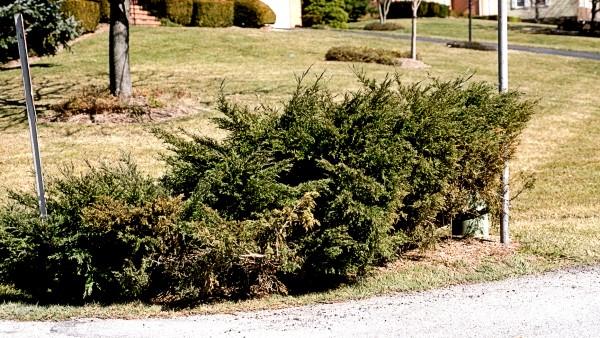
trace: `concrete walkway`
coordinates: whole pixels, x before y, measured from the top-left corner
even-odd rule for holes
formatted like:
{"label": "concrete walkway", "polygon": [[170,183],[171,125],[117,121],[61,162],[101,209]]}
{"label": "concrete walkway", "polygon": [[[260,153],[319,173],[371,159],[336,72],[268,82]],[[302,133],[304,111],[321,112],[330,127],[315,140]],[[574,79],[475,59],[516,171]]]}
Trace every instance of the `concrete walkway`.
{"label": "concrete walkway", "polygon": [[600,266],[549,273],[536,276],[529,276],[490,283],[458,286],[418,293],[392,295],[342,303],[322,304],[278,310],[164,319],[120,320],[85,319],[60,322],[22,322],[0,321],[0,337],[304,337],[546,337],[600,337]]}
{"label": "concrete walkway", "polygon": [[[509,50],[519,51],[540,54],[559,56],[571,57],[583,59],[597,60],[600,61],[600,53],[581,51],[574,51],[558,49],[539,47],[527,46],[523,45],[509,44]],[[362,35],[403,40],[410,40],[410,35],[398,34],[372,31],[350,30],[339,30],[339,32],[343,32],[350,34]],[[431,37],[418,37],[418,41],[443,44],[447,44],[448,42],[457,41],[456,39],[439,38]],[[483,45],[488,46],[496,50],[497,48],[497,44],[486,42],[479,42]]]}

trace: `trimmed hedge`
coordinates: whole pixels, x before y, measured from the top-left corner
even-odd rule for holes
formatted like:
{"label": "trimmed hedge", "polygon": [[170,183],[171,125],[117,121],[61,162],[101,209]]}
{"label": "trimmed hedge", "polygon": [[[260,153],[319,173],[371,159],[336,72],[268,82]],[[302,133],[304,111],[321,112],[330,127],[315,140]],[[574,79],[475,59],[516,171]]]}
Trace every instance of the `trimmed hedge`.
{"label": "trimmed hedge", "polygon": [[194,11],[194,0],[165,0],[164,6],[165,8],[165,14],[168,19],[173,22],[182,25],[190,25],[192,22],[192,18]]}
{"label": "trimmed hedge", "polygon": [[193,13],[191,23],[193,26],[206,27],[229,27],[233,25],[234,19],[234,0],[194,0]]}
{"label": "trimmed hedge", "polygon": [[267,24],[271,24],[275,23],[276,18],[275,14],[271,8],[259,0],[235,0],[234,5],[234,25],[244,27],[258,28]]}
{"label": "trimmed hedge", "polygon": [[[443,18],[448,17],[450,11],[448,6],[436,3],[423,1],[419,7],[417,13],[418,17],[438,17]],[[409,1],[396,1],[391,3],[387,17],[388,19],[403,18],[412,18],[412,3]]]}
{"label": "trimmed hedge", "polygon": [[109,22],[110,18],[110,1],[108,0],[99,0],[100,8],[100,22],[107,23]]}
{"label": "trimmed hedge", "polygon": [[325,56],[326,61],[360,62],[369,63],[376,63],[388,65],[401,65],[400,58],[410,58],[410,52],[402,52],[398,51],[363,47],[341,46],[343,47],[334,47],[328,50]]}
{"label": "trimmed hedge", "polygon": [[100,3],[94,1],[82,0],[64,0],[62,4],[62,8],[65,13],[74,17],[79,22],[83,32],[93,32],[97,27],[100,21],[101,15],[100,7]]}
{"label": "trimmed hedge", "polygon": [[380,31],[388,31],[401,30],[405,28],[401,25],[396,23],[391,22],[387,22],[383,24],[379,22],[371,22],[373,23],[366,24],[363,29],[365,30]]}

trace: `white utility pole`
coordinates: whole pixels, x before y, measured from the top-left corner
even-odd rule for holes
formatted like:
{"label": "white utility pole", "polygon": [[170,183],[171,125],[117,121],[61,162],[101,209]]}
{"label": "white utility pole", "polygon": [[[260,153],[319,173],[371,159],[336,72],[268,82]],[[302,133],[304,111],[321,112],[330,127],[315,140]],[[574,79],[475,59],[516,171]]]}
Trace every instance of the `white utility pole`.
{"label": "white utility pole", "polygon": [[28,59],[27,46],[25,37],[23,19],[21,14],[16,14],[14,18],[17,35],[23,81],[28,119],[30,130],[30,135],[36,181],[36,188],[39,200],[39,209],[41,218],[46,218],[47,214],[44,185],[42,173],[42,166],[38,141],[37,126],[37,118],[33,98],[30,71]]}
{"label": "white utility pole", "polygon": [[[508,39],[507,16],[507,9],[506,0],[498,0],[498,63],[499,67],[498,71],[499,81],[499,89],[500,93],[508,92]],[[505,159],[504,167],[502,177],[502,216],[500,228],[500,242],[506,245],[510,243],[509,228],[509,215],[510,203],[509,180],[509,165],[508,158]]]}

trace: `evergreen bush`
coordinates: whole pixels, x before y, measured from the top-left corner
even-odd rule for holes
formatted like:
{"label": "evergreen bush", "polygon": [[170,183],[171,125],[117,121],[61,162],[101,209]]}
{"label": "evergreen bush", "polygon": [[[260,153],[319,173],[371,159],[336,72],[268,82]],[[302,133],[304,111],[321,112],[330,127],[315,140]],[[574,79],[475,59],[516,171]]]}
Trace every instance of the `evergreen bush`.
{"label": "evergreen bush", "polygon": [[16,0],[0,7],[0,62],[4,62],[9,60],[18,58],[18,51],[15,27],[14,16],[17,13],[22,13],[25,27],[27,31],[27,41],[29,52],[38,56],[49,55],[55,54],[61,46],[65,46],[73,39],[79,35],[78,24],[75,19],[64,14],[61,9],[61,1],[47,0]]}
{"label": "evergreen bush", "polygon": [[275,23],[276,18],[275,14],[271,8],[259,0],[235,0],[234,5],[234,25],[241,27],[247,27],[256,28],[261,27],[267,24],[271,24]]}
{"label": "evergreen bush", "polygon": [[308,27],[322,25],[327,25],[334,28],[347,28],[347,23],[349,19],[348,13],[343,9],[345,8],[343,0],[303,0],[302,7],[302,22],[303,26]]}
{"label": "evergreen bush", "polygon": [[344,10],[348,13],[349,21],[354,22],[358,21],[362,17],[367,14],[367,10],[369,6],[369,0],[344,0]]}
{"label": "evergreen bush", "polygon": [[194,26],[205,27],[229,27],[233,25],[234,17],[234,0],[194,0],[192,20],[191,24]]}
{"label": "evergreen bush", "polygon": [[398,74],[379,83],[359,75],[362,87],[341,97],[329,93],[319,81],[306,85],[301,78],[295,92],[280,110],[264,106],[254,109],[233,104],[221,96],[218,107],[224,116],[214,120],[228,135],[220,141],[183,131],[173,132],[157,129],[153,132],[168,145],[169,152],[163,156],[168,168],[159,183],[141,174],[127,159],[116,166],[91,167],[86,174],[77,175],[69,171],[48,185],[48,219],[41,221],[38,216],[35,194],[11,193],[12,204],[0,208],[0,282],[12,284],[43,302],[108,302],[135,299],[180,304],[224,298],[243,298],[285,292],[290,287],[348,280],[363,274],[373,266],[389,260],[406,246],[429,242],[436,227],[449,225],[453,219],[474,212],[473,206],[482,201],[495,210],[504,162],[513,156],[520,134],[532,114],[533,103],[524,99],[516,92],[499,94],[493,85],[460,79],[403,84]]}

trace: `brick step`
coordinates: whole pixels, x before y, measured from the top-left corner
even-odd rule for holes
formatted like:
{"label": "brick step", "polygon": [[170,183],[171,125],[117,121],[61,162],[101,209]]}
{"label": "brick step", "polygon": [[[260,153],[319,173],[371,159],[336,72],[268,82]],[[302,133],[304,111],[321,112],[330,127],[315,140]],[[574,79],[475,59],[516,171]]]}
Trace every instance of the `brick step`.
{"label": "brick step", "polygon": [[148,11],[144,10],[141,6],[137,5],[137,0],[132,0],[130,7],[130,20],[131,24],[135,25],[154,26],[159,26],[160,22],[157,18],[151,15]]}

